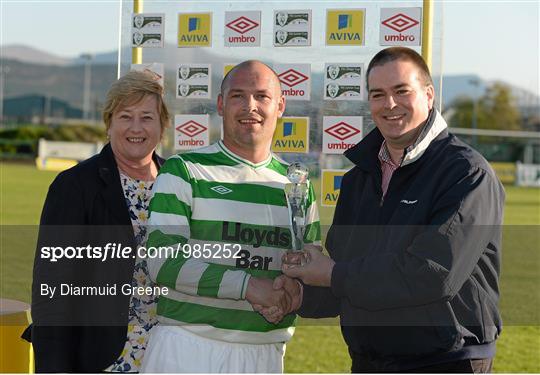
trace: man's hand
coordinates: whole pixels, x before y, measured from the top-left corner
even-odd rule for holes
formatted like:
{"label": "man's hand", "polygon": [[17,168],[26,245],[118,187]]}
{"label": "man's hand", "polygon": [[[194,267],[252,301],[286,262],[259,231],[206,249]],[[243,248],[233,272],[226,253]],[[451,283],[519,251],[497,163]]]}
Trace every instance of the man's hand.
{"label": "man's hand", "polygon": [[329,287],[331,284],[331,278],[332,272],[335,262],[330,258],[322,254],[319,247],[306,245],[305,250],[307,254],[308,263],[302,266],[298,265],[293,265],[287,264],[287,253],[283,257],[282,272],[289,277],[301,279],[305,284],[315,286]]}
{"label": "man's hand", "polygon": [[267,307],[259,305],[253,305],[254,309],[260,313],[268,321],[272,323],[277,323],[282,320],[284,316],[299,309],[302,302],[303,288],[299,281],[288,277],[284,275],[281,275],[274,279],[273,286],[274,290],[278,290],[283,289],[288,294],[291,299],[291,305],[289,310],[284,310],[282,311],[275,306]]}
{"label": "man's hand", "polygon": [[246,299],[254,308],[257,312],[261,308],[271,308],[271,314],[283,315],[283,311],[289,311],[292,303],[292,299],[288,293],[286,293],[284,289],[274,289],[272,280],[254,277],[251,277],[248,283],[248,286],[246,294]]}
{"label": "man's hand", "polygon": [[285,275],[281,275],[274,279],[273,286],[274,290],[284,289],[286,293],[290,296],[291,300],[291,305],[290,310],[285,313],[286,314],[295,311],[299,309],[302,303],[303,292],[303,288],[301,284],[298,280],[291,278]]}

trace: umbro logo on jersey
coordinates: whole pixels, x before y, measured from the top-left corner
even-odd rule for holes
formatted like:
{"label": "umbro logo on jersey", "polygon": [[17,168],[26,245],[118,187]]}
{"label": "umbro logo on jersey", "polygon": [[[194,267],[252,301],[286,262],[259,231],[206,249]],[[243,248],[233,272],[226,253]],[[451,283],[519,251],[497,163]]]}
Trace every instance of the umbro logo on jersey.
{"label": "umbro logo on jersey", "polygon": [[220,185],[213,187],[210,189],[222,195],[228,194],[234,191],[224,186]]}
{"label": "umbro logo on jersey", "polygon": [[410,201],[412,200],[406,200],[404,199],[399,202],[401,203],[407,204],[409,205],[414,204],[418,202],[418,200]]}

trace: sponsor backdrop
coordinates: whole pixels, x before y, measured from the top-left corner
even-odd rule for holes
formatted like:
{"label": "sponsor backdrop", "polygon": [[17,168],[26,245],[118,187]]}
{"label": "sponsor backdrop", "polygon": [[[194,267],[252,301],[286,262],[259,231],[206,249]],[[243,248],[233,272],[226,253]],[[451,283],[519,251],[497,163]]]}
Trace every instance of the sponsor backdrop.
{"label": "sponsor backdrop", "polygon": [[339,197],[341,183],[343,176],[348,170],[333,170],[323,169],[321,172],[321,194],[320,201],[322,206],[335,206]]}
{"label": "sponsor backdrop", "polygon": [[236,12],[225,12],[224,45],[230,47],[253,47],[261,45],[261,31],[260,27],[261,23],[261,11],[249,11],[245,12],[240,11]]}
{"label": "sponsor backdrop", "polygon": [[146,13],[144,14],[134,14],[132,20],[132,30],[131,34],[132,38],[132,47],[157,48],[163,47],[164,33],[164,21],[165,15],[161,13]]}
{"label": "sponsor backdrop", "polygon": [[[342,174],[352,166],[342,153],[356,144],[374,128],[367,101],[365,69],[373,55],[387,46],[408,46],[420,52],[422,44],[422,1],[376,1],[360,3],[346,0],[329,2],[291,2],[281,1],[253,2],[236,1],[144,2],[145,13],[134,14],[130,4],[123,4],[120,62],[121,75],[131,69],[153,71],[166,90],[166,102],[175,116],[172,131],[166,135],[161,149],[166,156],[206,146],[222,137],[222,124],[216,110],[216,101],[223,76],[237,63],[249,59],[259,59],[271,66],[277,72],[287,104],[286,112],[277,125],[272,144],[272,150],[288,161],[301,161],[309,165],[312,178],[321,178],[321,204],[332,207],[337,200]],[[440,5],[435,4],[432,74],[440,75]],[[131,47],[141,47],[143,64],[131,65]]]}
{"label": "sponsor backdrop", "polygon": [[209,122],[208,115],[175,115],[174,120],[174,138],[175,142],[174,145],[175,150],[189,150],[207,146],[209,145]]}
{"label": "sponsor backdrop", "polygon": [[296,100],[310,100],[311,67],[310,64],[274,64],[273,68],[278,75],[282,88],[282,93],[286,98],[287,101]]}
{"label": "sponsor backdrop", "polygon": [[323,116],[323,135],[322,152],[325,154],[341,154],[346,150],[358,143],[363,138],[363,118],[360,116]]}
{"label": "sponsor backdrop", "polygon": [[276,128],[272,142],[272,151],[278,153],[282,153],[286,152],[291,153],[309,153],[309,142],[308,138],[309,132],[309,117],[284,117],[279,119]]}

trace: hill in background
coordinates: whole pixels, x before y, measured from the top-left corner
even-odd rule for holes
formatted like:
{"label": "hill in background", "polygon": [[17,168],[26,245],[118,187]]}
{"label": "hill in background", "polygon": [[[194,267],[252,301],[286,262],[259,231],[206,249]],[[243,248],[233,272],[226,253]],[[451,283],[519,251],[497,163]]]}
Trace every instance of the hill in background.
{"label": "hill in background", "polygon": [[[49,95],[65,101],[77,108],[82,108],[83,98],[84,65],[85,61],[81,56],[74,58],[60,57],[31,47],[20,45],[1,46],[1,59],[2,65],[9,66],[10,70],[6,77],[4,87],[4,94],[6,98],[23,95],[32,94]],[[92,99],[92,107],[96,108],[104,101],[104,97],[111,83],[116,79],[118,51],[112,51],[93,55],[91,67],[92,81],[91,85]],[[493,81],[482,80],[478,75],[469,74],[443,76],[443,108],[448,107],[457,96],[467,96],[473,98],[479,98]],[[145,50],[145,60],[152,60],[153,55],[160,56],[167,69],[167,76],[170,76],[170,68],[181,62],[196,61],[218,65],[224,62],[222,57],[204,49],[179,49],[172,45],[167,45],[165,49],[160,51]],[[519,107],[538,107],[540,102],[539,97],[526,90],[507,84],[511,89]],[[312,90],[318,90],[323,85],[318,83],[319,78],[314,76]],[[174,87],[174,79],[167,79],[166,87],[170,82]],[[478,86],[472,85],[472,81],[478,81]],[[435,82],[439,81],[435,76]]]}

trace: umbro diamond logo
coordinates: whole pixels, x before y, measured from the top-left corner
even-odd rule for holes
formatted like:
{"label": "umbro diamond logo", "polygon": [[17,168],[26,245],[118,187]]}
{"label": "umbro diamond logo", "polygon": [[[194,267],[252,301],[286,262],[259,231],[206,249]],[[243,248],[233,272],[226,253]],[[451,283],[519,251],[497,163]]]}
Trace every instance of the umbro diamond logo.
{"label": "umbro diamond logo", "polygon": [[198,123],[192,120],[189,121],[176,127],[176,130],[188,136],[189,137],[193,137],[207,130],[207,128],[201,124]]}
{"label": "umbro diamond logo", "polygon": [[308,80],[309,77],[293,69],[288,69],[288,70],[282,73],[278,76],[280,81],[281,82],[289,87],[293,87],[307,80]]}
{"label": "umbro diamond logo", "polygon": [[351,137],[361,132],[360,130],[342,121],[325,130],[325,132],[342,141]]}
{"label": "umbro diamond logo", "polygon": [[238,33],[243,34],[259,26],[259,24],[252,20],[244,16],[242,16],[226,24],[226,27],[230,28]]}
{"label": "umbro diamond logo", "polygon": [[211,188],[211,190],[212,190],[222,195],[224,195],[232,192],[234,191],[224,186],[220,185],[217,186]]}
{"label": "umbro diamond logo", "polygon": [[382,24],[398,32],[402,32],[411,28],[419,24],[418,21],[402,13],[399,13],[383,21],[382,20]]}

